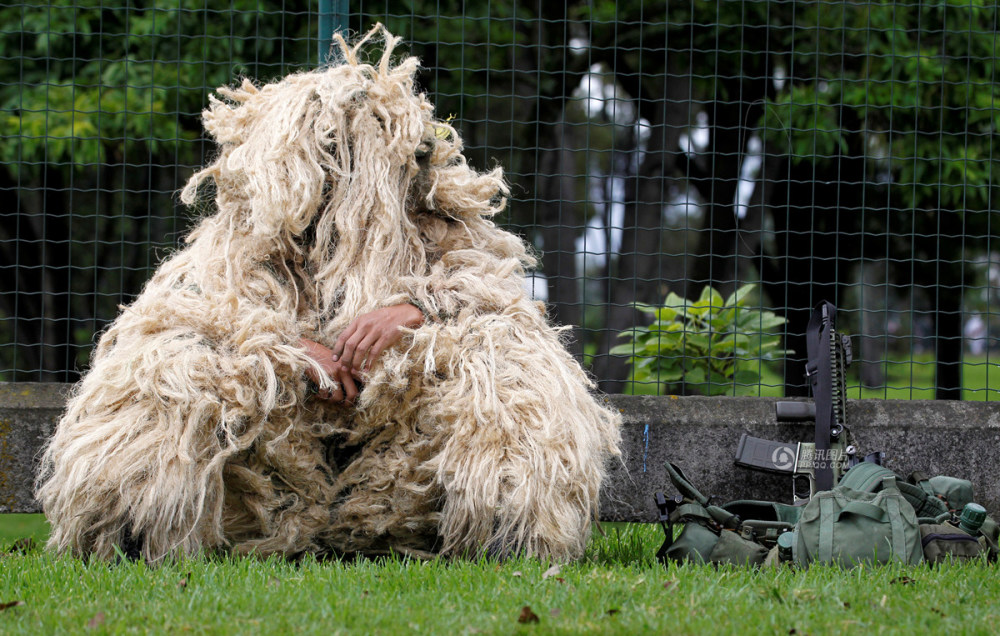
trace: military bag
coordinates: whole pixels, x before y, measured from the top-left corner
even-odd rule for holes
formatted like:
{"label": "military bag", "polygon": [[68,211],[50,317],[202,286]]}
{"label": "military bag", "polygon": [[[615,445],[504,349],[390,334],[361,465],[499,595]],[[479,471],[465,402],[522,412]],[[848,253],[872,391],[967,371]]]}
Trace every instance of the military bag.
{"label": "military bag", "polygon": [[835,563],[845,567],[852,567],[862,562],[883,563],[898,561],[909,564],[919,563],[923,557],[919,525],[913,508],[900,492],[894,477],[883,477],[880,492],[872,493],[855,490],[839,484],[831,490],[817,493],[806,505],[793,532],[792,557],[796,564],[806,567],[812,563]]}
{"label": "military bag", "polygon": [[[799,509],[789,505],[766,501],[740,500],[717,506],[697,490],[677,466],[668,462],[666,468],[672,482],[681,494],[669,500],[657,492],[656,500],[666,538],[657,555],[658,560],[689,561],[703,563],[726,563],[760,565],[768,554],[768,544],[772,544],[782,532],[791,530],[798,515]],[[678,523],[684,525],[677,539],[673,538],[673,526]]]}
{"label": "military bag", "polygon": [[935,564],[951,559],[965,560],[980,558],[990,558],[990,547],[985,536],[974,537],[949,523],[929,523],[920,525],[921,542],[925,560],[930,563]]}

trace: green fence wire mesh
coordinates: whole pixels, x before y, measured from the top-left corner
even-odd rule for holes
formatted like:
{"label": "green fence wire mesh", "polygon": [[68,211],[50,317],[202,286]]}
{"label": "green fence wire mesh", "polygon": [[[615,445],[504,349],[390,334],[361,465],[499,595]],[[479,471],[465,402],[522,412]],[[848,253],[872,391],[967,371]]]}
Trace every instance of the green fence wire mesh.
{"label": "green fence wire mesh", "polygon": [[[995,310],[1000,276],[996,135],[1000,120],[997,9],[992,0],[925,0],[913,3],[749,0],[506,2],[319,2],[302,9],[270,0],[144,2],[66,0],[0,5],[0,99],[3,121],[0,179],[0,380],[74,381],[85,368],[94,338],[133,296],[202,210],[182,209],[175,192],[213,150],[201,134],[199,115],[211,90],[245,76],[263,82],[322,62],[335,29],[357,34],[381,20],[423,61],[420,85],[463,133],[471,163],[481,168],[504,165],[514,193],[503,223],[537,246],[541,267],[528,283],[556,320],[570,327],[570,346],[608,392],[804,394],[805,327],[811,308],[824,298],[837,304],[840,328],[854,335],[851,397],[996,399],[1000,390],[1000,311]],[[653,317],[640,306],[662,304],[704,300],[709,321],[684,320],[668,308]],[[741,288],[742,310],[728,313],[717,305]],[[642,333],[658,316],[655,338]]]}

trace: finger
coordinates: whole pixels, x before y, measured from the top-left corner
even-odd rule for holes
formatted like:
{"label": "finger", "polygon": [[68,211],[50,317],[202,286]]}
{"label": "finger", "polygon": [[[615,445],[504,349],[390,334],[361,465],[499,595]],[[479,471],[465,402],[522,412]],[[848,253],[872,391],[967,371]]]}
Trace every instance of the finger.
{"label": "finger", "polygon": [[319,389],[316,395],[317,399],[327,402],[333,400],[333,389],[329,387]]}
{"label": "finger", "polygon": [[354,360],[354,367],[360,369],[369,367],[373,358],[371,350],[380,338],[380,334],[374,331],[368,333],[365,337],[359,344],[357,348]]}
{"label": "finger", "polygon": [[340,357],[340,363],[349,368],[356,366],[359,361],[357,358],[358,352],[358,347],[365,338],[367,334],[361,330],[357,330],[345,343],[343,353]]}
{"label": "finger", "polygon": [[343,387],[343,401],[351,405],[358,394],[357,386],[353,378],[346,368],[343,368],[338,375],[342,389]]}
{"label": "finger", "polygon": [[358,319],[354,319],[348,326],[338,337],[332,349],[335,361],[341,358],[343,353],[344,348],[348,340],[353,336],[359,325]]}
{"label": "finger", "polygon": [[366,372],[370,371],[372,365],[375,360],[378,360],[383,351],[391,344],[394,339],[387,335],[384,335],[373,345],[369,351],[368,358],[365,365],[365,370]]}

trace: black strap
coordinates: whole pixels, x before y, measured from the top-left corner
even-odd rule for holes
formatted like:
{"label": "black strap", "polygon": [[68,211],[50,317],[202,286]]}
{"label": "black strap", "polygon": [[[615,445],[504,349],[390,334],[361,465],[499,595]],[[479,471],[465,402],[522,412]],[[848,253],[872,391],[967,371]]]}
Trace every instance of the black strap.
{"label": "black strap", "polygon": [[814,469],[817,492],[833,489],[833,468],[830,455],[831,443],[831,432],[833,420],[831,343],[835,332],[835,321],[836,309],[834,305],[823,300],[815,309],[808,324],[806,336],[808,360],[806,370],[809,379],[816,408]]}
{"label": "black strap", "polygon": [[665,538],[663,543],[655,555],[660,562],[665,562],[667,550],[673,545],[673,525],[671,519],[671,514],[679,503],[674,500],[668,500],[662,492],[656,492],[654,496],[656,505],[659,512],[659,521],[665,534]]}

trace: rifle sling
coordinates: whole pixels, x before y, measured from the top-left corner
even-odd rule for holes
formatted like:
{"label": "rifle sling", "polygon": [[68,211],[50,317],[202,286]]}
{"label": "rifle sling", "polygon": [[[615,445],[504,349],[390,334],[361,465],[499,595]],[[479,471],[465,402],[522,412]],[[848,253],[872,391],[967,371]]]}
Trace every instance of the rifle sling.
{"label": "rifle sling", "polygon": [[807,367],[816,408],[814,470],[817,491],[829,490],[833,488],[833,469],[830,455],[833,412],[832,393],[832,364],[830,344],[835,328],[835,307],[827,301],[822,301],[813,312],[807,328],[807,350],[808,358]]}

